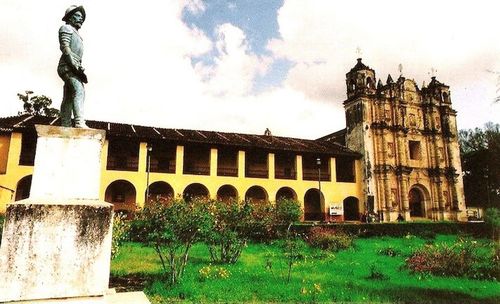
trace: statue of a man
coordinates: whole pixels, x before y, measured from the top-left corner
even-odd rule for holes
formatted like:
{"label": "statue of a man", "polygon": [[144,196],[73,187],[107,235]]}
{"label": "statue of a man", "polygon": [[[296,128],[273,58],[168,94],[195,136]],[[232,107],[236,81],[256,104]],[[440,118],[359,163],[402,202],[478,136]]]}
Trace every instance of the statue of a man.
{"label": "statue of a man", "polygon": [[59,41],[62,54],[60,58],[57,70],[58,74],[64,82],[64,87],[63,100],[61,106],[61,125],[64,127],[72,127],[71,119],[73,114],[75,121],[75,127],[80,128],[87,128],[83,115],[83,108],[85,96],[84,85],[88,81],[82,66],[83,42],[78,32],[85,20],[86,14],[83,6],[72,5],[66,11],[62,19],[66,24],[62,25],[59,30]]}

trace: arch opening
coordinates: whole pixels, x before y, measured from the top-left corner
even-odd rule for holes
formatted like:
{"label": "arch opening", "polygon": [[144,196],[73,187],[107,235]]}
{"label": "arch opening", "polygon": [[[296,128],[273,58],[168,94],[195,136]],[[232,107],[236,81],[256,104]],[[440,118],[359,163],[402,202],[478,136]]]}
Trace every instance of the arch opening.
{"label": "arch opening", "polygon": [[268,201],[268,195],[264,188],[263,188],[259,186],[251,186],[246,192],[245,197],[245,201],[253,203],[263,203]]}
{"label": "arch opening", "polygon": [[410,216],[413,217],[425,217],[425,208],[424,193],[419,188],[415,187],[413,187],[409,192],[409,200]]}
{"label": "arch opening", "polygon": [[31,185],[32,181],[32,175],[28,175],[20,179],[17,185],[15,195],[15,201],[26,199],[30,196]]}
{"label": "arch opening", "polygon": [[321,199],[318,189],[309,189],[306,193],[304,197],[304,220],[309,221],[320,221],[324,220],[324,215],[322,206],[322,202],[324,201],[323,195],[321,192]]}
{"label": "arch opening", "polygon": [[359,202],[358,198],[350,196],[351,197],[348,197],[343,200],[344,220],[349,221],[359,221],[360,219],[359,206]]}
{"label": "arch opening", "polygon": [[289,187],[283,187],[279,189],[276,195],[276,201],[280,200],[281,199],[297,200],[297,195],[293,189]]}
{"label": "arch opening", "polygon": [[188,185],[185,189],[183,193],[183,197],[186,202],[192,201],[194,199],[198,199],[209,198],[210,196],[208,189],[203,185],[198,183],[195,183]]}
{"label": "arch opening", "polygon": [[109,184],[105,192],[105,201],[113,204],[115,212],[125,214],[128,218],[132,217],[133,213],[136,209],[136,190],[133,184],[128,181],[124,180],[116,180]]}
{"label": "arch opening", "polygon": [[149,198],[147,197],[147,190],[145,194],[145,199],[146,203],[147,204],[153,201],[157,200],[161,201],[165,200],[169,200],[173,199],[174,195],[174,191],[172,187],[167,183],[162,181],[158,181],[149,185]]}
{"label": "arch opening", "polygon": [[224,202],[236,201],[238,197],[238,193],[235,187],[234,187],[230,185],[222,185],[217,192],[217,199]]}

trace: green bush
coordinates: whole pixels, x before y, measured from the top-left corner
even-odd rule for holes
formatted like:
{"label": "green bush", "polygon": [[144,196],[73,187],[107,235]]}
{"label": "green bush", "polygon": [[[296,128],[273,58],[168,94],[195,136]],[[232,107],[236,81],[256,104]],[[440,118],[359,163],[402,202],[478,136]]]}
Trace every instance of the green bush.
{"label": "green bush", "polygon": [[[486,238],[491,236],[491,226],[486,223],[442,222],[404,222],[400,223],[380,223],[346,224],[342,223],[336,224],[328,224],[318,225],[327,229],[338,230],[340,229],[345,232],[362,238],[388,236],[395,237],[404,237],[409,234],[428,239],[432,239],[437,234],[469,235],[480,238]],[[293,230],[299,233],[306,233],[314,227],[309,224],[301,224],[294,225]]]}
{"label": "green bush", "polygon": [[277,235],[283,236],[286,232],[290,224],[294,223],[299,221],[302,215],[302,210],[301,205],[298,201],[289,199],[280,199],[276,201],[275,208],[275,218],[274,222],[276,227]]}
{"label": "green bush", "polygon": [[367,278],[367,279],[376,280],[387,280],[390,278],[380,270],[379,267],[374,264],[371,264],[369,268],[369,272],[370,272]]}
{"label": "green bush", "polygon": [[126,221],[126,215],[120,214],[115,214],[113,218],[112,241],[111,255],[111,259],[114,259],[118,255],[119,249],[122,243],[128,239],[128,232],[130,225],[130,223]]}
{"label": "green bush", "polygon": [[247,202],[248,205],[251,206],[251,216],[249,226],[246,232],[247,238],[257,241],[268,241],[276,238],[276,228],[274,220],[274,207],[272,203],[268,202],[263,202],[255,203]]}
{"label": "green bush", "polygon": [[406,261],[406,266],[411,272],[418,273],[427,273],[440,276],[444,276],[467,277],[477,279],[489,279],[500,280],[500,252],[498,246],[492,243],[485,244],[469,239],[461,239],[451,245],[445,243],[439,244],[426,245],[414,251]]}
{"label": "green bush", "polygon": [[208,246],[212,262],[221,263],[235,263],[240,256],[242,251],[248,240],[248,231],[252,229],[251,224],[251,217],[252,209],[249,204],[241,204],[232,200],[228,202],[212,201],[210,208],[213,221],[211,230],[207,232],[204,241]]}
{"label": "green bush", "polygon": [[486,209],[484,217],[487,224],[491,229],[491,235],[493,240],[499,242],[500,240],[500,209],[498,208],[489,208],[487,209]]}
{"label": "green bush", "polygon": [[254,241],[269,241],[275,239],[284,237],[287,232],[290,225],[299,221],[302,215],[301,205],[298,201],[287,199],[280,199],[274,204],[270,202],[265,202],[253,203],[249,202],[246,204],[250,204],[252,211],[251,225],[247,232],[247,236]]}
{"label": "green bush", "polygon": [[158,200],[152,202],[137,214],[137,220],[135,224],[135,228],[139,233],[141,242],[149,246],[153,247],[159,258],[164,272],[168,279],[168,284],[173,285],[181,279],[188,261],[189,252],[194,243],[203,239],[212,228],[213,219],[209,209],[209,204],[204,200],[195,199],[189,202],[184,201],[183,199],[178,198],[173,200]]}
{"label": "green bush", "polygon": [[327,229],[322,227],[313,227],[309,232],[306,238],[308,243],[313,247],[331,251],[336,251],[349,248],[353,246],[353,237],[343,231]]}

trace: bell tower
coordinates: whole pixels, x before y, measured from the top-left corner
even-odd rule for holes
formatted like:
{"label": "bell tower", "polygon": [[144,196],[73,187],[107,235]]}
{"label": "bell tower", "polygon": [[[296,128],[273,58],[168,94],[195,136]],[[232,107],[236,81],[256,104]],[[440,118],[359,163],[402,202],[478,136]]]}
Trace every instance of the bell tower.
{"label": "bell tower", "polygon": [[346,132],[345,139],[347,147],[363,155],[363,169],[362,173],[363,195],[362,199],[368,211],[372,213],[379,209],[375,205],[376,198],[375,197],[375,183],[373,175],[374,155],[374,148],[371,144],[372,138],[370,126],[372,122],[371,111],[377,93],[375,71],[363,63],[361,58],[358,58],[356,64],[346,75],[347,99],[343,102],[346,118]]}

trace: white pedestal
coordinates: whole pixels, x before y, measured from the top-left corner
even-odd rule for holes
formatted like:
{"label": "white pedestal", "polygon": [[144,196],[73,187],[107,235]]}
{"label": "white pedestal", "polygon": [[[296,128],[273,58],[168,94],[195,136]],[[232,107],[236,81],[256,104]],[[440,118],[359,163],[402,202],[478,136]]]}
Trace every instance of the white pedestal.
{"label": "white pedestal", "polygon": [[30,197],[37,200],[44,199],[60,201],[67,199],[71,200],[76,199],[98,200],[99,196],[101,167],[101,152],[105,137],[105,130],[71,128],[37,125],[36,128],[38,135],[35,160]]}
{"label": "white pedestal", "polygon": [[102,130],[65,128],[48,126],[36,126],[39,134],[30,198],[8,205],[0,251],[0,302],[75,297],[102,296],[108,291],[113,213],[111,204],[98,200],[100,179],[100,157],[105,134]]}

